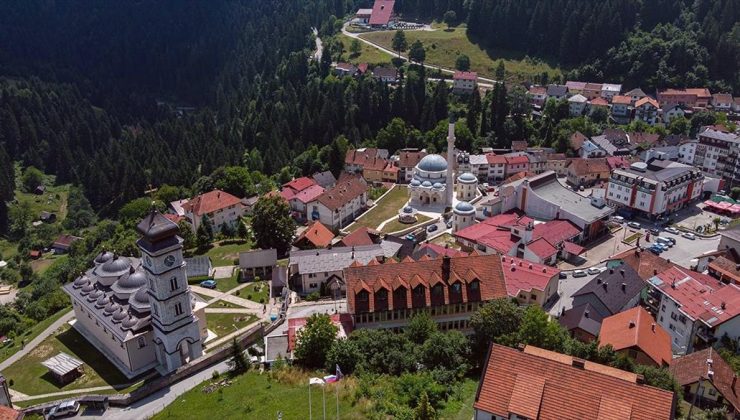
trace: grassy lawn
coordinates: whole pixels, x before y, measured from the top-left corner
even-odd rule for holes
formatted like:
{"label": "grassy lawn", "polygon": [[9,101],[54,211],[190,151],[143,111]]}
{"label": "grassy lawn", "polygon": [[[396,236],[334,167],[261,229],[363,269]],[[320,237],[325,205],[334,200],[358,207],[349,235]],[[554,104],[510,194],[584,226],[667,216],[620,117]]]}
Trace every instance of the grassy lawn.
{"label": "grassy lawn", "polygon": [[[308,385],[309,374],[289,369],[290,377],[278,380],[276,376],[289,376],[283,375],[258,374],[252,371],[234,378],[230,384],[210,393],[204,392],[204,388],[212,384],[212,380],[207,381],[181,396],[163,411],[153,417],[155,419],[181,419],[185,418],[200,419],[208,418],[219,419],[275,419],[280,411],[284,420],[309,418]],[[341,419],[366,419],[351,403],[352,391],[346,388],[352,384],[348,381],[338,382],[340,393],[339,410]],[[327,385],[326,390],[326,418],[336,418],[335,385]],[[312,386],[312,410],[313,418],[322,418],[322,389],[317,386]],[[224,378],[215,381],[221,382]]]}
{"label": "grassy lawn", "polygon": [[375,65],[390,64],[392,56],[381,51],[365,43],[361,43],[362,49],[360,55],[353,55],[349,52],[350,46],[352,43],[353,39],[341,33],[336,36],[343,43],[345,52],[344,56],[348,62],[355,64],[363,63],[367,63],[372,66]]}
{"label": "grassy lawn", "polygon": [[0,347],[0,361],[4,360],[16,353],[21,347],[21,341],[27,343],[29,342],[65,314],[71,310],[70,308],[66,308],[38,323],[21,335],[15,338],[12,345]]}
{"label": "grassy lawn", "polygon": [[398,214],[398,212],[408,200],[408,189],[404,186],[396,185],[380,200],[376,202],[374,207],[359,218],[347,230],[352,231],[365,227],[376,229],[380,223]]}
{"label": "grassy lawn", "polygon": [[[14,381],[13,389],[28,395],[35,395],[86,388],[105,386],[117,386],[125,388],[130,381],[83,337],[75,330],[66,325],[57,334],[49,337],[28,354],[3,372],[5,377]],[[67,385],[59,386],[53,379],[41,362],[59,353],[64,352],[73,356],[84,362],[84,375]]]}
{"label": "grassy lawn", "polygon": [[48,253],[41,258],[37,260],[31,261],[30,265],[35,273],[39,274],[43,274],[46,270],[54,264],[62,262],[68,258],[68,255],[56,255]]}
{"label": "grassy lawn", "polygon": [[240,252],[252,249],[252,244],[245,241],[237,243],[233,243],[226,245],[214,244],[208,251],[203,254],[196,254],[199,255],[207,255],[211,260],[212,264],[214,267],[235,265],[233,261],[238,260]]}
{"label": "grassy lawn", "polygon": [[219,336],[226,335],[253,323],[258,319],[255,315],[249,314],[231,314],[209,313],[206,316],[207,328]]}
{"label": "grassy lawn", "polygon": [[479,378],[465,378],[458,390],[450,397],[444,408],[438,411],[439,418],[443,419],[458,420],[468,420],[473,418],[474,412],[473,406],[478,385]]}
{"label": "grassy lawn", "polygon": [[227,301],[220,300],[208,306],[208,308],[224,308],[239,309],[243,309],[243,307]]}
{"label": "grassy lawn", "polygon": [[411,228],[419,225],[432,219],[431,218],[421,214],[417,214],[417,223],[413,224],[408,224],[402,223],[398,220],[394,220],[390,222],[385,224],[382,231],[386,233],[391,233]]}
{"label": "grassy lawn", "polygon": [[46,187],[46,192],[42,195],[38,195],[31,193],[22,192],[17,190],[14,197],[21,203],[29,203],[34,220],[38,220],[39,215],[42,211],[46,211],[56,213],[58,221],[64,220],[67,214],[67,203],[69,191],[69,185],[63,185],[59,186]]}
{"label": "grassy lawn", "polygon": [[[458,27],[448,32],[442,25],[433,25],[437,29],[433,31],[404,31],[409,45],[418,39],[424,44],[426,51],[426,64],[440,66],[454,70],[456,57],[464,53],[470,58],[472,70],[485,77],[493,77],[499,59],[503,60],[508,74],[507,78],[511,82],[517,82],[525,80],[545,72],[549,73],[550,78],[560,73],[559,69],[552,67],[546,63],[519,56],[510,52],[497,50],[485,49],[473,42],[467,35],[466,27]],[[392,50],[392,38],[396,32],[392,31],[380,31],[367,33],[359,36],[362,38]]]}
{"label": "grassy lawn", "polygon": [[17,254],[17,243],[13,243],[8,241],[4,239],[0,239],[0,255],[2,256],[1,260],[9,260]]}
{"label": "grassy lawn", "polygon": [[634,233],[633,234],[626,237],[623,242],[630,244],[636,241],[643,236],[642,233],[638,233]]}
{"label": "grassy lawn", "polygon": [[248,286],[244,288],[237,291],[236,295],[242,298],[250,300],[254,302],[263,303],[267,303],[269,299],[269,284],[265,280],[260,282],[253,282]]}
{"label": "grassy lawn", "polygon": [[442,246],[449,245],[450,248],[456,249],[460,249],[460,245],[456,243],[454,238],[450,233],[446,233],[433,239],[431,243]]}

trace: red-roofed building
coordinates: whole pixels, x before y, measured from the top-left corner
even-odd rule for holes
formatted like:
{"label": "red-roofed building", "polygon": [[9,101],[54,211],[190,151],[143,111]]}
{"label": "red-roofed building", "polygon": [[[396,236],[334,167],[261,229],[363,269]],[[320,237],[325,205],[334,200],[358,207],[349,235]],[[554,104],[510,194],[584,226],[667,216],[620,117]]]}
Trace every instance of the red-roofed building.
{"label": "red-roofed building", "polygon": [[488,178],[497,181],[504,180],[506,177],[506,157],[501,155],[497,155],[494,153],[487,153],[485,156],[489,166],[488,173]]}
{"label": "red-roofed building", "polygon": [[524,155],[519,156],[505,156],[506,161],[505,176],[508,177],[520,172],[529,172],[529,160],[528,156]]}
{"label": "red-roofed building", "polygon": [[666,420],[675,418],[674,407],[676,397],[673,392],[646,385],[643,378],[636,374],[531,346],[518,349],[492,344],[475,399],[475,419],[597,419]]}
{"label": "red-roofed building", "polygon": [[506,256],[501,256],[504,279],[509,297],[516,299],[522,305],[535,304],[541,306],[557,293],[558,282],[560,270],[559,269],[531,262],[523,259]]}
{"label": "red-roofed building", "polygon": [[289,189],[293,191],[293,193],[297,193],[306,189],[316,184],[314,180],[308,177],[302,177],[293,180],[287,183],[283,184],[282,189]]}
{"label": "red-roofed building", "polygon": [[641,305],[603,319],[599,336],[599,342],[600,348],[610,344],[615,351],[626,354],[640,364],[662,367],[669,366],[672,360],[671,339],[670,334],[655,322],[654,318]]}
{"label": "red-roofed building", "polygon": [[[738,376],[720,354],[711,347],[674,359],[669,369],[671,373],[682,389],[684,400],[702,409],[726,406],[731,418],[738,418],[740,414],[740,384],[738,380]],[[700,385],[703,390],[697,394]]]}
{"label": "red-roofed building", "polygon": [[376,165],[378,160],[382,161],[388,158],[388,150],[384,149],[368,148],[363,148],[359,149],[351,149],[346,152],[345,161],[345,171],[351,173],[362,173],[365,167],[372,164]]}
{"label": "red-roofed building", "polygon": [[310,224],[299,236],[294,243],[295,246],[300,249],[306,249],[327,248],[335,237],[332,231],[318,221],[315,221]]}
{"label": "red-roofed building", "polygon": [[378,244],[382,241],[382,232],[365,227],[361,227],[347,235],[338,242],[337,246],[351,247]]}
{"label": "red-roofed building", "polygon": [[664,107],[675,105],[690,107],[706,108],[709,104],[712,96],[709,90],[705,88],[690,88],[688,89],[669,89],[658,92],[657,98],[661,105]]}
{"label": "red-roofed building", "polygon": [[650,125],[654,125],[657,122],[658,110],[660,107],[659,102],[649,97],[644,97],[636,102],[634,107],[635,109],[635,120],[639,120],[644,122]]}
{"label": "red-roofed building", "polygon": [[397,163],[399,170],[399,182],[409,183],[413,178],[413,170],[427,153],[425,150],[403,150],[398,153],[398,159]]}
{"label": "red-roofed building", "polygon": [[215,190],[199,195],[182,205],[185,215],[189,220],[195,233],[200,226],[205,215],[212,225],[214,231],[219,232],[224,225],[228,225],[234,227],[239,219],[245,214],[246,207],[240,198],[221,190],[215,189]]}
{"label": "red-roofed building", "polygon": [[[291,210],[296,218],[300,220],[307,220],[307,204],[313,201],[326,191],[324,188],[318,185],[314,184],[292,195],[288,200]],[[283,192],[292,190],[284,188],[281,194],[285,198]]]}
{"label": "red-roofed building", "polygon": [[650,299],[657,302],[654,306],[657,311],[656,319],[672,336],[673,353],[684,354],[706,347],[726,334],[730,339],[737,340],[740,336],[740,288],[735,285],[726,285],[709,276],[676,266],[673,266],[649,278],[650,291]]}
{"label": "red-roofed building", "polygon": [[453,92],[459,94],[469,94],[473,92],[476,86],[478,76],[476,72],[456,71],[453,76]]}
{"label": "red-roofed building", "polygon": [[500,258],[495,255],[431,258],[424,257],[418,261],[408,258],[396,263],[371,263],[367,265],[356,264],[344,270],[344,278],[346,283],[348,312],[353,315],[355,328],[382,328],[399,329],[406,326],[415,309],[426,309],[442,330],[454,329],[469,330],[469,317],[484,303],[507,295]]}
{"label": "red-roofed building", "polygon": [[373,27],[387,27],[389,23],[393,18],[394,0],[375,0],[369,20],[369,24]]}
{"label": "red-roofed building", "polygon": [[[286,323],[283,328],[277,330],[265,337],[264,341],[265,347],[265,362],[272,363],[280,358],[290,360],[294,358],[293,352],[295,349],[299,332],[307,323],[309,317],[302,317],[298,318],[288,318]],[[340,339],[346,339],[352,331],[352,318],[349,314],[343,313],[340,314],[336,313],[330,315],[331,322],[338,328],[336,337]]]}
{"label": "red-roofed building", "polygon": [[313,220],[319,220],[326,226],[333,230],[338,230],[350,224],[357,217],[365,211],[367,204],[368,183],[362,177],[356,176],[347,176],[339,180],[335,187],[325,191],[314,200],[307,204],[308,219]]}
{"label": "red-roofed building", "polygon": [[413,253],[412,258],[415,260],[419,260],[425,256],[433,259],[441,256],[454,257],[462,256],[466,256],[469,254],[457,249],[448,247],[432,243],[426,243],[421,245],[420,245],[418,249]]}

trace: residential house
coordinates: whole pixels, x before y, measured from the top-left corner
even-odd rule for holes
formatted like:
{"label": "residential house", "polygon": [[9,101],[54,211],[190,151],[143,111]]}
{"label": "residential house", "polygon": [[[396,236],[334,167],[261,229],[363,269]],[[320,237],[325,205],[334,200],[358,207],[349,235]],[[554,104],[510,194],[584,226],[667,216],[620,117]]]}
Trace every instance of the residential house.
{"label": "residential house", "polygon": [[665,125],[669,125],[673,119],[685,117],[685,112],[681,106],[682,105],[671,105],[664,107],[661,111],[661,119]]}
{"label": "residential house", "polygon": [[601,327],[603,316],[589,304],[585,303],[567,310],[563,312],[558,321],[562,327],[566,329],[570,336],[582,342],[589,343],[593,341],[598,337]]}
{"label": "residential house", "polygon": [[377,244],[381,244],[383,237],[383,233],[379,231],[365,227],[357,229],[343,237],[336,245],[346,247],[361,246]]}
{"label": "residential house", "polygon": [[399,182],[408,183],[413,179],[413,170],[423,157],[427,155],[426,150],[420,150],[414,149],[412,150],[403,150],[399,152],[398,166],[399,168]]}
{"label": "residential house", "polygon": [[345,158],[345,171],[349,173],[362,173],[368,162],[376,162],[378,159],[383,160],[388,159],[388,150],[384,149],[368,148],[362,148],[360,149],[351,149],[347,151]]}
{"label": "residential house", "polygon": [[597,97],[589,101],[588,105],[589,111],[589,115],[591,115],[598,109],[602,109],[606,111],[606,115],[608,115],[609,107],[609,102],[605,99],[601,97]]}
{"label": "residential house", "polygon": [[595,277],[573,295],[573,308],[587,303],[604,318],[618,313],[635,306],[640,302],[640,295],[647,285],[640,277],[638,273],[627,264],[614,265]]}
{"label": "residential house", "polygon": [[580,148],[578,152],[578,156],[585,159],[592,158],[602,158],[607,156],[607,152],[595,143],[588,139],[582,143]]}
{"label": "residential house", "polygon": [[529,167],[528,172],[532,174],[540,174],[547,170],[547,163],[548,155],[541,151],[537,151],[539,152],[528,153]]}
{"label": "residential house", "polygon": [[684,400],[700,409],[708,410],[713,408],[726,407],[730,418],[738,418],[740,414],[740,384],[738,384],[738,376],[731,365],[719,353],[709,346],[709,348],[679,357],[674,359],[669,369],[674,378],[678,383],[682,390]]}
{"label": "residential house", "polygon": [[567,81],[565,85],[567,88],[567,90],[570,95],[583,94],[585,91],[586,86],[586,82],[571,81]]}
{"label": "residential house", "polygon": [[598,83],[586,83],[583,90],[582,95],[586,97],[590,101],[601,97],[602,91],[602,84]]}
{"label": "residential house", "polygon": [[474,403],[474,420],[532,419],[600,419],[667,420],[674,419],[676,398],[673,392],[646,385],[641,375],[528,345],[516,349],[496,344],[491,344]]}
{"label": "residential house", "polygon": [[[397,177],[398,169],[387,159],[375,157],[365,161],[363,166],[362,175],[365,180],[370,183],[383,183],[387,167],[389,173],[394,172],[395,177]],[[396,182],[397,178],[394,178],[392,182]],[[395,168],[395,172],[391,170]]]}
{"label": "residential house", "polygon": [[241,277],[243,281],[250,281],[258,278],[262,280],[268,280],[273,278],[273,271],[277,265],[277,253],[276,249],[260,249],[256,250],[245,251],[239,253],[239,268],[241,272]]}
{"label": "residential house", "polygon": [[529,160],[528,156],[524,155],[506,155],[505,158],[506,163],[505,170],[505,176],[508,177],[520,172],[525,172],[525,173],[529,171]]}
{"label": "residential house", "polygon": [[740,226],[733,227],[735,228],[724,230],[719,232],[720,236],[720,241],[718,245],[718,250],[722,250],[733,249],[740,250]]}
{"label": "residential house", "polygon": [[612,101],[614,97],[620,94],[622,88],[622,84],[610,84],[604,83],[603,85],[602,83],[601,97],[605,99],[610,102]]}
{"label": "residential house", "polygon": [[691,88],[687,89],[669,89],[662,91],[658,91],[657,98],[658,101],[662,106],[679,105],[685,106],[689,108],[706,108],[709,104],[712,98],[712,96],[709,90],[705,88]]}
{"label": "residential house", "polygon": [[476,72],[460,71],[456,71],[453,76],[453,93],[460,94],[471,94],[475,90],[477,83],[477,79],[478,77]]}
{"label": "residential house", "polygon": [[577,153],[580,153],[580,149],[583,147],[583,143],[588,140],[588,137],[578,131],[576,131],[570,136],[569,141],[569,145],[571,150]]}
{"label": "residential house", "polygon": [[678,161],[685,164],[693,165],[695,161],[697,147],[699,143],[698,140],[688,140],[683,142],[679,145],[678,156]]}
{"label": "residential house", "polygon": [[368,183],[361,177],[353,176],[348,176],[338,182],[335,187],[327,190],[313,201],[307,204],[307,208],[310,212],[309,216],[310,220],[318,220],[323,224],[332,230],[337,230],[346,226],[352,222],[361,214],[365,211],[367,204]]}
{"label": "residential house", "polygon": [[190,200],[186,199],[180,199],[182,200],[178,200],[170,202],[168,206],[168,212],[179,216],[185,216],[185,211],[182,206]]}
{"label": "residential house", "polygon": [[312,175],[312,180],[318,185],[325,189],[331,188],[331,187],[335,186],[337,181],[333,174],[329,171],[325,171],[323,172],[319,172]]}
{"label": "residential house", "polygon": [[534,304],[542,306],[552,298],[557,293],[560,269],[555,268],[514,257],[506,256],[501,256],[501,262],[503,270],[503,276],[509,298],[516,299],[520,305],[527,305]]}
{"label": "residential house", "polygon": [[673,351],[677,354],[687,354],[714,344],[716,340],[726,335],[733,340],[737,340],[740,336],[740,288],[734,284],[726,285],[707,275],[685,269],[676,265],[651,277],[648,281],[650,288],[648,295],[659,324],[671,334]]}
{"label": "residential house", "polygon": [[511,148],[512,152],[523,152],[527,151],[528,143],[526,140],[514,140],[513,142],[512,140]]}
{"label": "residential house", "polygon": [[626,132],[620,129],[605,129],[601,135],[592,137],[591,141],[597,145],[607,153],[608,155],[613,156],[628,155],[632,153],[632,147],[630,144],[630,137]]}
{"label": "residential house", "polygon": [[577,94],[568,98],[569,108],[569,113],[571,117],[579,117],[585,115],[588,103],[588,99],[584,96],[580,94]]}
{"label": "residential house", "polygon": [[638,87],[638,88],[633,89],[628,92],[625,93],[624,96],[630,97],[631,103],[633,106],[637,103],[636,102],[643,98],[647,96],[643,90]]}
{"label": "residential house", "polygon": [[606,197],[609,205],[615,208],[627,208],[632,213],[636,213],[653,219],[668,215],[687,206],[701,197],[703,186],[704,176],[698,168],[676,162],[654,159],[647,163],[643,162],[634,163],[628,168],[615,169],[608,180]]}
{"label": "residential house", "polygon": [[395,22],[394,7],[395,0],[375,0],[370,18],[368,22],[371,27],[376,28],[388,28],[390,23]]}
{"label": "residential house", "polygon": [[639,364],[660,367],[666,367],[672,363],[671,337],[668,332],[655,322],[651,314],[641,306],[633,308],[602,319],[599,337],[599,347],[610,345],[617,353],[624,353]]}
{"label": "residential house", "polygon": [[335,247],[327,249],[304,250],[291,252],[288,265],[289,269],[289,280],[291,289],[304,296],[314,292],[326,291],[325,295],[330,295],[329,291],[336,297],[340,297],[346,289],[345,284],[345,275],[344,270],[352,265],[356,261],[363,264],[384,259],[393,255],[387,255],[388,251],[378,244],[364,246],[348,247]]}
{"label": "residential house", "polygon": [[357,67],[350,63],[338,62],[334,67],[334,72],[337,76],[341,77],[348,76],[352,77],[356,75],[358,70]]}
{"label": "residential house", "polygon": [[364,8],[362,8],[357,10],[354,21],[357,23],[364,24],[368,24],[371,16],[372,14],[372,9]]}
{"label": "residential house", "polygon": [[733,98],[733,102],[732,111],[735,113],[740,113],[740,97],[735,97]]}
{"label": "residential house", "polygon": [[551,171],[555,172],[559,176],[565,176],[566,172],[566,166],[568,161],[564,153],[551,153],[546,156],[545,171]]}
{"label": "residential house", "polygon": [[261,197],[259,195],[255,195],[255,196],[250,197],[243,200],[243,203],[245,207],[245,214],[247,215],[251,215],[255,206]]}
{"label": "residential house", "polygon": [[399,330],[406,326],[415,313],[422,311],[429,313],[441,330],[457,329],[469,331],[469,318],[479,307],[489,301],[507,296],[500,257],[496,255],[445,257],[434,259],[423,257],[418,261],[407,258],[399,262],[388,260],[384,263],[372,262],[365,264],[356,263],[345,270],[348,312],[353,315],[356,328],[379,328]]}
{"label": "residential house", "polygon": [[617,95],[612,98],[611,107],[611,115],[614,120],[619,124],[624,124],[628,123],[631,117],[631,109],[632,101],[630,96],[624,95]]}
{"label": "residential house", "polygon": [[388,161],[383,169],[381,181],[387,183],[391,183],[395,184],[399,182],[400,178],[400,171],[398,167],[392,162]]}
{"label": "residential house", "polygon": [[396,69],[392,67],[378,66],[373,69],[372,72],[374,78],[382,82],[390,84],[394,84],[398,82],[398,73]]}
{"label": "residential house", "polygon": [[303,231],[294,242],[294,246],[300,249],[306,250],[307,249],[326,248],[330,246],[334,237],[334,233],[321,223],[318,221],[314,221],[305,229]]}
{"label": "residential house", "polygon": [[507,175],[506,174],[507,160],[505,156],[497,155],[494,153],[488,153],[485,155],[488,165],[488,180],[500,181],[505,179]]}
{"label": "residential house", "polygon": [[[479,182],[489,182],[489,163],[486,154],[476,154],[474,155],[469,155],[469,163],[470,167],[469,172],[473,174],[478,178]],[[464,173],[465,171],[459,168],[458,169],[458,173]]]}
{"label": "residential house", "polygon": [[649,125],[653,125],[657,122],[657,118],[659,107],[659,102],[649,97],[645,97],[635,102],[635,120],[643,121]]}
{"label": "residential house", "polygon": [[205,217],[211,224],[214,231],[218,233],[224,226],[235,227],[236,224],[245,213],[246,209],[241,199],[223,191],[216,189],[215,190],[199,195],[191,199],[182,206],[185,212],[185,216],[190,222],[195,233],[197,231]]}
{"label": "residential house", "polygon": [[[318,185],[314,184],[292,195],[288,202],[295,218],[299,220],[307,220],[308,216],[307,212],[308,210],[307,206],[318,197],[325,192],[324,188]],[[284,198],[289,194],[285,194],[288,190],[284,188],[281,194]]]}
{"label": "residential house", "polygon": [[547,99],[548,100],[552,99],[557,100],[566,99],[568,94],[568,87],[564,85],[549,84],[546,91]]}
{"label": "residential house", "polygon": [[535,85],[533,85],[528,89],[528,93],[530,100],[531,104],[536,107],[543,108],[548,98],[547,87]]}
{"label": "residential house", "polygon": [[709,274],[724,283],[736,284],[740,286],[740,247],[735,247],[713,252],[711,256],[707,258],[706,268]]}
{"label": "residential house", "polygon": [[659,256],[647,251],[641,251],[640,248],[627,250],[615,255],[606,263],[611,266],[617,266],[623,264],[628,265],[637,272],[641,279],[646,281],[656,274],[677,265]]}
{"label": "residential house", "polygon": [[576,158],[570,160],[566,168],[567,174],[567,182],[576,187],[582,186],[586,187],[602,183],[608,180],[610,172],[607,162],[605,158],[592,158],[590,159]]}
{"label": "residential house", "polygon": [[303,177],[294,179],[289,182],[282,185],[281,191],[280,195],[285,199],[289,201],[298,193],[316,185],[315,181],[308,177]]}
{"label": "residential house", "polygon": [[[297,339],[300,332],[306,325],[311,315],[322,313],[316,310],[316,306],[320,309],[321,305],[317,305],[306,308],[299,313],[305,316],[295,317],[288,316],[286,320],[277,328],[271,331],[264,339],[265,359],[265,363],[271,364],[279,360],[286,361],[290,361],[294,360],[294,351],[296,347]],[[329,315],[329,319],[336,329],[335,339],[346,339],[353,330],[351,315],[344,313],[333,313]]]}
{"label": "residential house", "polygon": [[724,112],[730,112],[732,109],[734,101],[732,95],[728,93],[718,93],[712,95],[711,100],[711,104],[714,110]]}
{"label": "residential house", "polygon": [[54,241],[51,247],[55,254],[64,254],[68,253],[71,248],[72,244],[77,241],[83,238],[67,234],[62,234]]}
{"label": "residential house", "polygon": [[449,257],[468,256],[468,253],[455,248],[450,247],[446,245],[444,246],[432,243],[422,243],[414,252],[411,257],[413,260],[418,261],[422,259],[434,259],[445,256]]}

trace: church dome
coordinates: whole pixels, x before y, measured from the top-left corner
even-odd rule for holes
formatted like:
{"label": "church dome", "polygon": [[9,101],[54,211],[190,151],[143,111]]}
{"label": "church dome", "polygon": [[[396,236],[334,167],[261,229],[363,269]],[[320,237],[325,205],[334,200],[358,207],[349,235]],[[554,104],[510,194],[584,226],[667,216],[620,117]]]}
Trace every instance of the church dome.
{"label": "church dome", "polygon": [[421,160],[417,166],[419,170],[430,172],[439,172],[447,170],[447,162],[443,156],[435,154],[430,154],[421,159]]}
{"label": "church dome", "polygon": [[97,255],[94,261],[95,263],[102,264],[107,262],[114,258],[114,254],[106,251],[102,251],[101,253]]}
{"label": "church dome", "polygon": [[476,212],[474,206],[467,202],[463,201],[457,203],[454,208],[454,212],[458,214],[466,214],[472,213]]}
{"label": "church dome", "polygon": [[139,288],[147,283],[147,278],[145,274],[141,271],[134,271],[133,273],[126,277],[119,280],[116,284],[120,289],[124,289],[129,290],[134,289],[134,290]]}
{"label": "church dome", "polygon": [[471,173],[469,172],[465,172],[458,177],[458,181],[462,183],[473,183],[477,182],[477,178]]}
{"label": "church dome", "polygon": [[81,290],[81,294],[85,295],[95,291],[95,286],[91,283],[88,282],[87,284],[83,286]]}
{"label": "church dome", "polygon": [[432,183],[429,181],[425,181],[422,183],[422,187],[428,187],[426,188],[432,187]]}
{"label": "church dome", "polygon": [[101,276],[110,277],[117,277],[124,274],[130,270],[131,264],[129,259],[125,257],[113,257],[112,259],[105,263],[101,267]]}
{"label": "church dome", "polygon": [[89,284],[90,284],[90,280],[87,276],[83,275],[82,275],[75,280],[73,284],[73,288],[78,289],[76,288],[81,288]]}
{"label": "church dome", "polygon": [[122,308],[118,308],[115,313],[113,313],[112,317],[114,322],[120,322],[127,318],[128,314],[124,312]]}

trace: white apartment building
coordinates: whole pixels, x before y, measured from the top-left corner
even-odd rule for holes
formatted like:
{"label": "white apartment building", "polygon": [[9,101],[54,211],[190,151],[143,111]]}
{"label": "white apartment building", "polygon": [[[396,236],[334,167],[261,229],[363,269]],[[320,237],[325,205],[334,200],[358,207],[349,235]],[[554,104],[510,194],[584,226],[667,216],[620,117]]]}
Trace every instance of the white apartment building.
{"label": "white apartment building", "polygon": [[616,169],[612,172],[607,185],[606,198],[609,205],[616,208],[626,207],[652,218],[664,216],[684,207],[690,202],[701,197],[704,177],[700,170],[691,166],[675,162],[660,160],[653,160],[648,163],[638,162],[625,169]]}
{"label": "white apartment building", "polygon": [[366,210],[367,202],[367,196],[368,186],[366,181],[362,177],[352,176],[339,181],[335,187],[327,190],[315,199],[307,204],[308,216],[310,220],[317,220],[334,231],[347,226]]}
{"label": "white apartment building", "polygon": [[694,165],[695,159],[696,149],[697,151],[698,140],[690,140],[692,141],[685,142],[679,145],[678,152],[678,161],[682,163],[690,165]]}
{"label": "white apartment building", "polygon": [[195,233],[200,226],[203,218],[205,215],[210,221],[215,232],[219,231],[223,225],[228,225],[233,227],[236,223],[246,212],[246,207],[241,199],[218,189],[199,195],[182,205],[186,217],[190,222]]}
{"label": "white apartment building", "polygon": [[711,175],[715,175],[724,179],[734,184],[740,182],[740,137],[735,134],[717,130],[711,127],[706,127],[700,132],[693,164],[701,168]]}

